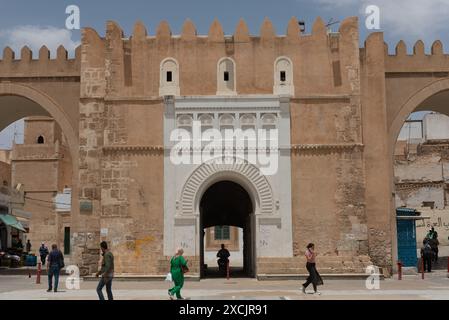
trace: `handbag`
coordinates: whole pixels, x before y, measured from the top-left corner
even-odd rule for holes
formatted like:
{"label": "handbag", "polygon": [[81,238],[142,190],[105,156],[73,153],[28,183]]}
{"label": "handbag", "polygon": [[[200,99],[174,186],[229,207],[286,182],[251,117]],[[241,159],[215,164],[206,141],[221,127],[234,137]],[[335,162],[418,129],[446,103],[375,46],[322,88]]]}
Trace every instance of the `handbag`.
{"label": "handbag", "polygon": [[171,272],[169,272],[166,276],[165,281],[172,282],[173,281]]}

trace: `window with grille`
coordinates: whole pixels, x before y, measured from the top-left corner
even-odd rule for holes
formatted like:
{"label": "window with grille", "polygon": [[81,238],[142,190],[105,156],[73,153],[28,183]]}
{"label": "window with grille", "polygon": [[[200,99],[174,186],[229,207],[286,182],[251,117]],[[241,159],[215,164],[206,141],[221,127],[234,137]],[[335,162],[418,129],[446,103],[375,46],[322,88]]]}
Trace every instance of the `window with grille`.
{"label": "window with grille", "polygon": [[214,239],[217,240],[230,240],[230,227],[228,226],[215,226],[214,235]]}

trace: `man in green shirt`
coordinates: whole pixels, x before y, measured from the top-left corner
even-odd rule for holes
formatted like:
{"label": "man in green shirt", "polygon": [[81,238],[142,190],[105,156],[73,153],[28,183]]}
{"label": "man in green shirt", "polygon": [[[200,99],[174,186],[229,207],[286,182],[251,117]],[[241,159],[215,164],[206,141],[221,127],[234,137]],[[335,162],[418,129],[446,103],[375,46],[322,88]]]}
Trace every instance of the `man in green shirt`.
{"label": "man in green shirt", "polygon": [[100,245],[102,253],[103,259],[101,269],[97,272],[96,277],[101,276],[99,283],[96,290],[100,300],[105,300],[102,290],[105,285],[108,298],[108,300],[113,300],[112,287],[112,281],[114,274],[114,257],[112,253],[108,249],[107,243],[104,240]]}

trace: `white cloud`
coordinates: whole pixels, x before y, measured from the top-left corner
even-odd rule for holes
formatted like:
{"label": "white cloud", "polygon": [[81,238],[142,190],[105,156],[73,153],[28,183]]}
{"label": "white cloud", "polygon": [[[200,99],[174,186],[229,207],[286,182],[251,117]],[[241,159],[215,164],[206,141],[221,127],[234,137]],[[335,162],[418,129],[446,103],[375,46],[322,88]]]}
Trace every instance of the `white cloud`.
{"label": "white cloud", "polygon": [[358,0],[341,0],[337,1],[327,0],[317,0],[325,9],[333,10],[337,9],[346,10],[352,9],[353,15],[355,11],[363,14],[364,8],[368,5],[377,5],[380,9],[381,28],[387,33],[392,36],[406,39],[411,38],[415,39],[420,38],[424,39],[429,38],[433,38],[445,31],[446,33],[449,29],[447,22],[449,14],[449,0]]}
{"label": "white cloud", "polygon": [[37,57],[39,49],[44,45],[51,51],[51,56],[55,58],[57,48],[61,45],[63,45],[72,57],[76,48],[81,42],[72,40],[72,32],[66,29],[49,26],[45,27],[28,25],[25,26],[18,26],[11,29],[4,30],[0,32],[0,37],[4,46],[9,46],[16,52],[16,56],[20,56],[20,51],[22,47],[27,46],[33,51],[33,57]]}

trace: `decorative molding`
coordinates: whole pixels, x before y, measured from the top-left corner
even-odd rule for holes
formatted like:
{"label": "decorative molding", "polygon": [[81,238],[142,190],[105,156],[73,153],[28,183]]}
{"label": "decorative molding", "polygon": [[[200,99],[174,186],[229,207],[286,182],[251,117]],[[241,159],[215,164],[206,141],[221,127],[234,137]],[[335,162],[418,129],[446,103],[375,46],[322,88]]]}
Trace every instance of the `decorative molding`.
{"label": "decorative molding", "polygon": [[279,228],[281,228],[282,224],[282,220],[281,217],[272,217],[266,218],[268,217],[262,217],[260,218],[259,219],[259,224],[262,225],[275,225]]}
{"label": "decorative molding", "polygon": [[162,153],[164,152],[164,148],[165,147],[156,145],[152,146],[136,145],[125,145],[121,146],[104,146],[102,149],[104,153]]}
{"label": "decorative molding", "polygon": [[292,97],[291,100],[294,102],[310,102],[317,101],[324,102],[328,101],[333,102],[345,102],[349,103],[351,101],[352,95],[340,95],[336,94],[334,95],[304,95]]}
{"label": "decorative molding", "polygon": [[175,226],[195,226],[196,224],[196,218],[194,217],[175,217]]}
{"label": "decorative molding", "polygon": [[344,144],[296,144],[291,146],[292,151],[338,151],[342,152],[347,151],[351,151],[355,149],[359,150],[363,150],[364,148],[364,144],[356,143],[350,143]]}
{"label": "decorative molding", "polygon": [[105,96],[104,99],[105,102],[161,102],[161,103],[165,100],[159,96]]}
{"label": "decorative molding", "polygon": [[[231,158],[223,160],[224,163],[217,164],[215,159],[205,163],[196,169],[187,180],[181,192],[180,204],[181,214],[184,215],[191,215],[195,214],[195,201],[201,187],[207,180],[217,174],[222,174],[228,172],[236,173],[241,176],[251,184],[256,191],[260,206],[260,214],[272,215],[274,211],[273,193],[270,185],[266,177],[260,173],[260,170],[255,166],[243,160],[238,163],[235,163],[235,158]],[[226,162],[232,159],[232,163],[228,164]]]}
{"label": "decorative molding", "polygon": [[444,188],[447,184],[443,181],[439,181],[437,182],[413,182],[395,183],[395,188],[397,191],[412,190],[416,190],[422,188]]}
{"label": "decorative molding", "polygon": [[255,112],[258,110],[273,110],[273,112],[278,111],[280,108],[281,96],[269,95],[240,95],[236,96],[195,96],[175,97],[175,107],[176,111],[199,111],[204,112],[204,110],[222,110],[228,112],[232,112],[235,110],[251,110],[251,112]]}

